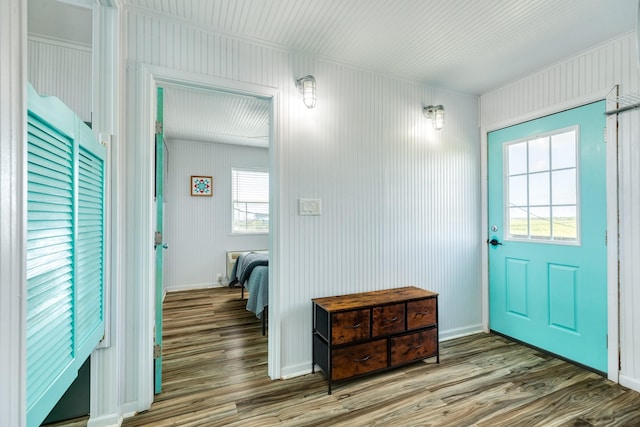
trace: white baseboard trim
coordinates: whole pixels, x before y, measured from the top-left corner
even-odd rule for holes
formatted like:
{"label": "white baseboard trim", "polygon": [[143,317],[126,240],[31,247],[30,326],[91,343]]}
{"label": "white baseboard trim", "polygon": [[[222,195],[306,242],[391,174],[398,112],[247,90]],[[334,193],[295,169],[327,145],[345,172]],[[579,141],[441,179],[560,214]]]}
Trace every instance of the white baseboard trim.
{"label": "white baseboard trim", "polygon": [[137,402],[128,402],[121,407],[123,420],[124,419],[129,418],[135,415],[136,415],[139,410],[138,405],[140,404]]}
{"label": "white baseboard trim", "polygon": [[98,417],[90,417],[87,423],[87,427],[121,427],[124,417],[119,414],[109,414],[111,415],[106,415]]}
{"label": "white baseboard trim", "polygon": [[311,368],[311,361],[307,362],[288,367],[281,369],[281,376],[283,380],[305,375],[311,373],[312,369]]}
{"label": "white baseboard trim", "polygon": [[640,392],[640,380],[623,375],[619,375],[619,384],[630,389]]}
{"label": "white baseboard trim", "polygon": [[184,284],[167,286],[165,289],[165,292],[170,292],[202,289],[221,287],[225,287],[229,285],[223,281],[222,284],[217,283],[207,282],[208,283],[190,284]]}
{"label": "white baseboard trim", "polygon": [[482,324],[475,324],[477,325],[472,325],[461,328],[452,329],[444,331],[439,331],[439,340],[440,342],[462,337],[478,333],[486,332],[484,329]]}

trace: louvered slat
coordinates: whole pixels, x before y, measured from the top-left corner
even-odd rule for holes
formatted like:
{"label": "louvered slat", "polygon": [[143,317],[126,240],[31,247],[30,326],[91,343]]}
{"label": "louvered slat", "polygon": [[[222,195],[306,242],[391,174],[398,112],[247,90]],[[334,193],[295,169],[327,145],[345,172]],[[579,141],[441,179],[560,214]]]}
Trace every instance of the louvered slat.
{"label": "louvered slat", "polygon": [[40,98],[29,86],[28,146],[27,251],[27,426],[39,426],[78,374],[78,370],[96,346],[104,333],[104,168],[105,148],[97,143],[90,129],[56,98]]}
{"label": "louvered slat", "polygon": [[103,280],[104,216],[103,212],[104,196],[104,161],[81,146],[78,165],[79,169],[78,178],[78,232],[76,241],[77,275],[77,313],[78,317],[77,332],[78,342],[81,346],[90,339],[94,330],[101,325],[103,318]]}
{"label": "louvered slat", "polygon": [[[73,142],[52,128],[45,131],[46,125],[33,115],[29,115],[28,126],[28,187],[27,256],[27,407],[29,411],[43,397],[55,379],[65,367],[73,362],[73,277],[71,273],[73,260],[72,245],[73,226],[71,222],[73,198]],[[56,212],[56,218],[40,214]]]}

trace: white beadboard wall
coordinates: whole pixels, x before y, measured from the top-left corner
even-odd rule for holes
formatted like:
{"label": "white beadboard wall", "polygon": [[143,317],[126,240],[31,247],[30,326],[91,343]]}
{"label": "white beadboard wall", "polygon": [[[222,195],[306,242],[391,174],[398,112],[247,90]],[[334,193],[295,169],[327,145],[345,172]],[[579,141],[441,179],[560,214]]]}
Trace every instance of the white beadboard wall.
{"label": "white beadboard wall", "polygon": [[[279,253],[272,255],[279,270],[279,283],[270,284],[279,289],[281,353],[281,376],[286,377],[311,371],[311,298],[415,284],[439,292],[441,337],[449,337],[481,330],[480,157],[478,111],[478,97],[438,89],[357,68],[211,32],[206,29],[129,9],[126,14],[128,29],[126,50],[130,64],[140,63],[277,88],[280,92],[278,134],[270,153],[280,204],[273,209],[280,214]],[[318,83],[318,107],[306,110],[294,85],[294,78],[313,73]],[[423,104],[444,104],[447,118],[444,129],[436,133],[422,113]],[[321,216],[298,216],[298,198],[320,198],[322,205]],[[135,81],[128,81],[129,89],[135,91]]]}
{"label": "white beadboard wall", "polygon": [[[481,121],[483,129],[490,130],[515,118],[548,113],[555,108],[564,108],[568,104],[607,92],[616,84],[620,84],[620,95],[637,94],[640,89],[640,75],[635,35],[629,34],[610,41],[482,96],[481,101]],[[640,109],[619,114],[619,156],[618,195],[619,199],[620,321],[620,344],[621,360],[620,383],[640,391],[640,314],[637,309],[640,305],[640,221]]]}
{"label": "white beadboard wall", "polygon": [[90,48],[69,44],[34,36],[28,36],[28,80],[40,95],[57,96],[78,115],[84,122],[91,122],[92,82],[92,53]]}
{"label": "white beadboard wall", "polygon": [[[225,254],[227,250],[267,249],[269,245],[268,234],[231,234],[231,167],[259,169],[269,170],[268,149],[262,148],[215,143],[169,140],[167,144],[168,148],[168,173],[166,179],[165,228],[165,240],[168,244],[164,258],[164,286],[166,291],[181,290],[217,286],[217,272],[223,275],[223,284],[227,283]],[[189,184],[191,175],[213,176],[213,195],[209,197],[191,197]]]}

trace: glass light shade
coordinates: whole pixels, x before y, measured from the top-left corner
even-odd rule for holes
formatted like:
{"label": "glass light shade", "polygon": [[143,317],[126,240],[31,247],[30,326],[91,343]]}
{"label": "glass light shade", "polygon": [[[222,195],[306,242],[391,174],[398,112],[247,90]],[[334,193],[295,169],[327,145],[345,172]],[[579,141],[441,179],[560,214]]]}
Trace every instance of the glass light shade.
{"label": "glass light shade", "polygon": [[434,105],[430,105],[423,108],[423,112],[426,117],[432,121],[432,125],[435,130],[441,130],[444,124],[444,107],[441,105],[432,106]]}
{"label": "glass light shade", "polygon": [[441,130],[444,124],[444,109],[442,105],[439,105],[434,107],[433,111],[432,122],[433,128],[436,130]]}
{"label": "glass light shade", "polygon": [[298,90],[303,96],[303,102],[307,108],[315,108],[317,99],[316,96],[316,82],[314,77],[310,75],[297,79],[296,85]]}

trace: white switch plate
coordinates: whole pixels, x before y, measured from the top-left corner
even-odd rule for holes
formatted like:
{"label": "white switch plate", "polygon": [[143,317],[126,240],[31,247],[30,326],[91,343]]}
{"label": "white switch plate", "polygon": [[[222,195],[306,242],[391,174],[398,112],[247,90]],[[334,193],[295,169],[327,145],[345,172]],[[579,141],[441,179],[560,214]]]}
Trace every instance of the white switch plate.
{"label": "white switch plate", "polygon": [[299,198],[299,215],[321,215],[321,199],[313,199]]}

